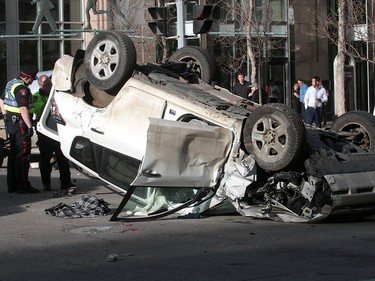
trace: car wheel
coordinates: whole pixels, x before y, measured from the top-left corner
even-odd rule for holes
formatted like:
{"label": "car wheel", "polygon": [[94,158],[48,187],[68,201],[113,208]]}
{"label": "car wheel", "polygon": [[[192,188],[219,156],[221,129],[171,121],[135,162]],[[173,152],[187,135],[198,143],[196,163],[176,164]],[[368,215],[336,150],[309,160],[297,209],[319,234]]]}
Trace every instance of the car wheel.
{"label": "car wheel", "polygon": [[119,32],[99,32],[90,42],[86,51],[84,61],[87,80],[97,89],[114,93],[121,88],[132,75],[136,62],[136,52],[134,44],[130,38],[126,34]]}
{"label": "car wheel", "polygon": [[271,172],[280,171],[293,164],[298,160],[303,160],[303,152],[302,147],[306,139],[306,131],[303,123],[299,115],[289,107],[283,104],[272,103],[261,106],[254,110],[246,121],[243,132],[243,139],[244,145],[248,153],[253,155],[259,167]]}
{"label": "car wheel", "polygon": [[216,75],[217,71],[215,58],[205,49],[195,46],[188,46],[179,49],[173,54],[171,56],[169,60],[172,61],[180,61],[192,64],[191,65],[191,72],[195,73],[204,81],[209,84],[216,80]]}
{"label": "car wheel", "polygon": [[4,151],[5,144],[3,139],[1,137],[0,139],[0,168],[2,167],[3,161],[5,157],[5,149]]}
{"label": "car wheel", "polygon": [[368,151],[375,152],[375,116],[367,112],[359,111],[351,111],[353,112],[348,112],[342,115],[335,120],[332,125],[331,130],[337,132],[342,132],[355,133],[355,136],[350,138],[351,141],[358,146]]}

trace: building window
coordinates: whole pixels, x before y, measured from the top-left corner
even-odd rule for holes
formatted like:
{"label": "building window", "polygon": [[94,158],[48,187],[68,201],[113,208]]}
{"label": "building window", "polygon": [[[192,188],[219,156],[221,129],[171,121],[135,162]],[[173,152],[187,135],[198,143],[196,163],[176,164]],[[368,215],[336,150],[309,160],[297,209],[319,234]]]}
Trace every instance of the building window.
{"label": "building window", "polygon": [[[55,61],[63,54],[72,54],[83,46],[83,33],[79,31],[83,29],[83,16],[82,9],[85,0],[72,0],[68,1],[62,0],[50,0],[54,7],[50,12],[57,26],[58,30],[70,30],[54,35],[49,35],[52,30],[46,18],[44,18],[38,29],[37,34],[42,36],[33,36],[27,32],[33,28],[37,15],[37,5],[32,5],[30,0],[21,0],[17,1],[11,0],[0,0],[0,35],[6,34],[14,37],[20,34],[19,38],[15,38],[19,45],[19,51],[7,53],[6,42],[13,39],[6,39],[0,40],[0,63],[5,66],[10,61],[15,62],[19,61],[19,65],[26,64],[32,64],[37,65],[42,70],[48,70],[53,69]],[[6,71],[0,72],[0,81],[6,81],[8,76]],[[6,11],[11,10],[18,12],[18,21],[16,16],[12,15],[7,15]],[[64,36],[57,36],[60,34],[64,34]]]}

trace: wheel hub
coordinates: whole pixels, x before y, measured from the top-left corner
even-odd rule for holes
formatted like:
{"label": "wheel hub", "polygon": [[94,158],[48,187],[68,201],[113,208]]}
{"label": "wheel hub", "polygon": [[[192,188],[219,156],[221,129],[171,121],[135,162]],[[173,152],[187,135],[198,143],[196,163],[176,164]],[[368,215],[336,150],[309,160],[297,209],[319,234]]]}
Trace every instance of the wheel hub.
{"label": "wheel hub", "polygon": [[265,139],[264,137],[265,143],[269,144],[274,143],[276,138],[276,134],[274,132],[270,131],[268,131],[265,135]]}
{"label": "wheel hub", "polygon": [[109,65],[109,64],[111,61],[110,56],[107,54],[103,54],[105,55],[102,55],[100,59],[101,63],[105,65]]}

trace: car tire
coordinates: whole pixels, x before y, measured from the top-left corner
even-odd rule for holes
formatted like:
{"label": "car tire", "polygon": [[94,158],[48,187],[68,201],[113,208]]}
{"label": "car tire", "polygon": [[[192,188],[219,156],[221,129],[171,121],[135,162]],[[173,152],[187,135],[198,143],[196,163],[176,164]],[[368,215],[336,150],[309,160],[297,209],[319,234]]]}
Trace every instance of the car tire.
{"label": "car tire", "polygon": [[306,130],[301,118],[296,112],[286,105],[277,103],[272,103],[261,106],[254,110],[245,122],[243,133],[243,142],[246,150],[249,154],[253,155],[259,167],[267,171],[273,172],[282,170],[303,159],[303,145],[306,141]]}
{"label": "car tire", "polygon": [[188,47],[183,47],[179,49],[174,53],[170,57],[169,61],[173,61],[177,62],[179,61],[188,63],[188,61],[192,63],[191,71],[199,76],[199,78],[209,84],[216,80],[217,68],[215,59],[207,50],[200,47],[194,46],[186,46]]}
{"label": "car tire", "polygon": [[116,93],[125,83],[131,76],[134,70],[136,63],[136,52],[134,44],[130,38],[125,33],[113,31],[114,32],[101,32],[94,36],[87,48],[84,59],[85,71],[88,81],[95,87],[100,90],[106,91],[110,93]]}
{"label": "car tire", "polygon": [[352,142],[366,151],[375,152],[375,116],[370,113],[362,111],[351,111],[344,114],[340,116],[334,121],[332,125],[331,130],[337,132],[354,132],[359,133],[352,141]]}

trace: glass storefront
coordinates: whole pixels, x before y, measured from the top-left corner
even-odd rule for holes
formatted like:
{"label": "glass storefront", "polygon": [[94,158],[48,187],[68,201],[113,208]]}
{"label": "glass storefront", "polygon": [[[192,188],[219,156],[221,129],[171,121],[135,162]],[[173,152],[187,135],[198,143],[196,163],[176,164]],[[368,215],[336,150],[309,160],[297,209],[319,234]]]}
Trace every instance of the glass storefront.
{"label": "glass storefront", "polygon": [[[4,67],[0,71],[0,86],[3,87],[12,74],[6,71],[16,73],[15,69],[20,65],[27,64],[31,64],[38,65],[40,70],[48,70],[52,69],[56,60],[64,54],[73,54],[76,49],[82,48],[83,44],[83,33],[78,31],[83,30],[83,13],[82,15],[83,0],[72,0],[68,1],[60,0],[50,0],[54,7],[50,11],[51,15],[55,22],[58,30],[65,30],[56,34],[51,34],[52,30],[46,18],[45,17],[37,30],[37,35],[30,34],[37,16],[37,6],[31,4],[31,0],[0,0],[0,41],[0,62]],[[17,46],[19,51],[11,49],[8,46]],[[12,11],[10,14],[6,11]]]}

